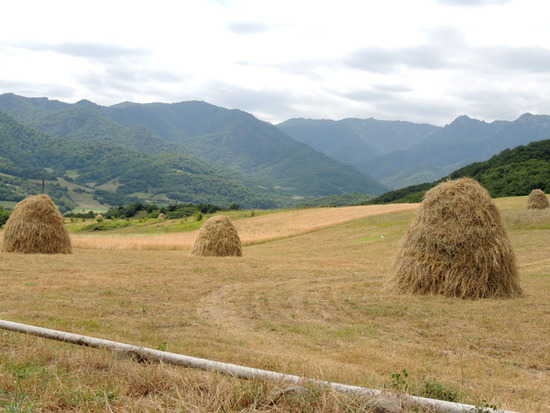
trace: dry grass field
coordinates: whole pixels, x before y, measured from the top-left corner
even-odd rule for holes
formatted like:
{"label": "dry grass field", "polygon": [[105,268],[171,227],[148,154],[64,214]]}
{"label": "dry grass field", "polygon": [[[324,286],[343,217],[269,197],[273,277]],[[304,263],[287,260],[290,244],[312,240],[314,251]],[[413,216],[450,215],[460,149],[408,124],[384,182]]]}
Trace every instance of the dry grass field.
{"label": "dry grass field", "polygon": [[[448,395],[462,402],[524,412],[550,412],[550,211],[526,211],[526,197],[496,200],[507,227],[518,260],[523,297],[515,299],[462,300],[431,296],[391,295],[381,287],[391,268],[398,245],[413,217],[416,205],[337,208],[289,211],[234,221],[243,241],[243,257],[191,257],[189,253],[195,233],[137,236],[109,235],[72,235],[74,251],[72,255],[29,255],[0,253],[0,318],[209,359],[372,388],[417,392],[425,397]],[[135,362],[101,350],[84,348],[0,330],[0,407],[8,411],[313,411],[366,411],[364,402],[312,387],[305,392],[280,392],[281,383],[249,382],[179,367]]]}
{"label": "dry grass field", "polygon": [[[304,209],[251,217],[247,219],[236,219],[235,225],[244,246],[290,237],[315,231],[369,216],[416,209],[417,204],[401,204],[399,205],[377,205],[353,207]],[[157,235],[150,235],[149,230],[146,234],[128,235],[123,232],[114,236],[96,235],[78,235],[73,237],[73,245],[78,248],[121,249],[148,249],[153,250],[182,249],[191,248],[196,236],[196,232],[185,232]],[[171,224],[167,222],[158,226],[157,232],[164,230],[163,226]]]}

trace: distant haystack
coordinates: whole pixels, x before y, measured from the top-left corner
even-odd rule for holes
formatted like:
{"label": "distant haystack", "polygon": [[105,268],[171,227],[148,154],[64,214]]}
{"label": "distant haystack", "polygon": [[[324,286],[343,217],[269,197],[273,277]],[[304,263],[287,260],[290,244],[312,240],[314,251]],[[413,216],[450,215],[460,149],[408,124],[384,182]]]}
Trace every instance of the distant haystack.
{"label": "distant haystack", "polygon": [[527,201],[527,209],[545,209],[550,208],[550,203],[545,193],[540,189],[533,189],[530,194]]}
{"label": "distant haystack", "polygon": [[158,217],[159,220],[166,221],[166,219],[167,219],[165,214],[164,213],[160,213]]}
{"label": "distant haystack", "polygon": [[104,217],[100,214],[98,214],[95,218],[96,222],[102,222],[104,219]]}
{"label": "distant haystack", "polygon": [[518,272],[512,248],[499,213],[488,192],[477,181],[467,178],[441,183],[427,192],[404,239],[387,286],[398,293],[421,294],[439,294],[450,297],[468,298],[511,297],[522,295],[518,277]]}
{"label": "distant haystack", "polygon": [[30,196],[17,204],[5,225],[2,250],[8,252],[33,253],[45,253],[49,254],[66,253],[72,253],[71,242],[67,229],[64,225],[62,216],[56,206],[48,195],[43,194],[36,196]]}
{"label": "distant haystack", "polygon": [[242,250],[241,241],[235,227],[227,216],[222,215],[220,216],[214,216],[210,218],[204,223],[199,231],[194,244],[191,250],[191,255],[204,256],[242,256]]}

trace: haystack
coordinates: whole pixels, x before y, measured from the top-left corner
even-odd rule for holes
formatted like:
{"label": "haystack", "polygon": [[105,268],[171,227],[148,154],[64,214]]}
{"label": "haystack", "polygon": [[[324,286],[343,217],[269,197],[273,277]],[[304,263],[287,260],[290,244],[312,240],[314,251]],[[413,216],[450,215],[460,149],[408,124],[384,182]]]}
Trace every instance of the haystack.
{"label": "haystack", "polygon": [[222,215],[220,216],[214,216],[208,219],[202,226],[198,233],[194,244],[191,250],[191,255],[204,256],[242,256],[242,250],[241,241],[236,229],[227,216]]}
{"label": "haystack", "polygon": [[166,221],[166,219],[167,219],[165,214],[164,213],[160,213],[158,217],[159,220]]}
{"label": "haystack", "polygon": [[102,222],[104,218],[101,214],[98,214],[95,218],[96,222]]}
{"label": "haystack", "polygon": [[63,253],[72,253],[71,242],[67,229],[64,225],[62,216],[54,203],[49,196],[45,194],[35,196],[30,196],[17,204],[5,225],[2,250],[8,252],[35,253],[46,253],[50,254]]}
{"label": "haystack", "polygon": [[533,189],[530,194],[527,201],[527,209],[543,209],[550,208],[550,203],[545,193],[540,189]]}
{"label": "haystack", "polygon": [[512,297],[521,295],[518,277],[518,272],[513,251],[499,213],[488,192],[476,180],[463,178],[458,180],[441,183],[427,192],[403,241],[387,285],[392,290],[399,293],[416,294],[439,294],[449,297],[469,298]]}

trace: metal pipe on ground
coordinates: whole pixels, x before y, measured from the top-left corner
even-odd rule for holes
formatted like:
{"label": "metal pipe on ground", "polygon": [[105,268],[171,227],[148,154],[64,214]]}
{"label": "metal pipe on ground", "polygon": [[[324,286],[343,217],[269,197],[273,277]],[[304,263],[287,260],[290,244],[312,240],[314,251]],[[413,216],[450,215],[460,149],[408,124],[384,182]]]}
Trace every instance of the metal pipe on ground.
{"label": "metal pipe on ground", "polygon": [[[384,393],[380,390],[336,383],[253,368],[172,353],[123,343],[76,334],[4,320],[0,320],[0,328],[6,330],[28,334],[59,341],[96,348],[107,349],[115,352],[119,352],[145,360],[158,361],[203,370],[214,371],[231,376],[244,379],[254,379],[258,378],[276,381],[300,384],[312,384],[329,387],[341,393],[369,398],[379,396]],[[518,413],[510,411],[497,410],[466,404],[444,401],[409,395],[403,395],[405,400],[413,404],[432,409],[441,413],[476,413],[480,412],[489,413]]]}

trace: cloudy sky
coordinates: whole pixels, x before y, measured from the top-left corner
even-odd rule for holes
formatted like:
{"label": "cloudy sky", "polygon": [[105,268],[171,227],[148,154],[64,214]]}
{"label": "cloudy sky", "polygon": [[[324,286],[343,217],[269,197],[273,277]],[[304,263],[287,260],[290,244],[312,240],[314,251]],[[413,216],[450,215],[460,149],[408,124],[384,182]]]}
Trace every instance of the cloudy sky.
{"label": "cloudy sky", "polygon": [[10,92],[29,97],[46,97],[72,103],[84,98],[105,106],[127,101],[145,103],[202,100],[219,106],[244,110],[265,121],[276,123],[295,117],[336,120],[350,117],[413,121],[445,125],[461,114],[490,122],[499,119],[513,120],[523,113],[550,114],[550,2],[545,0],[137,0],[17,0],[3,3],[0,24],[0,93]]}

